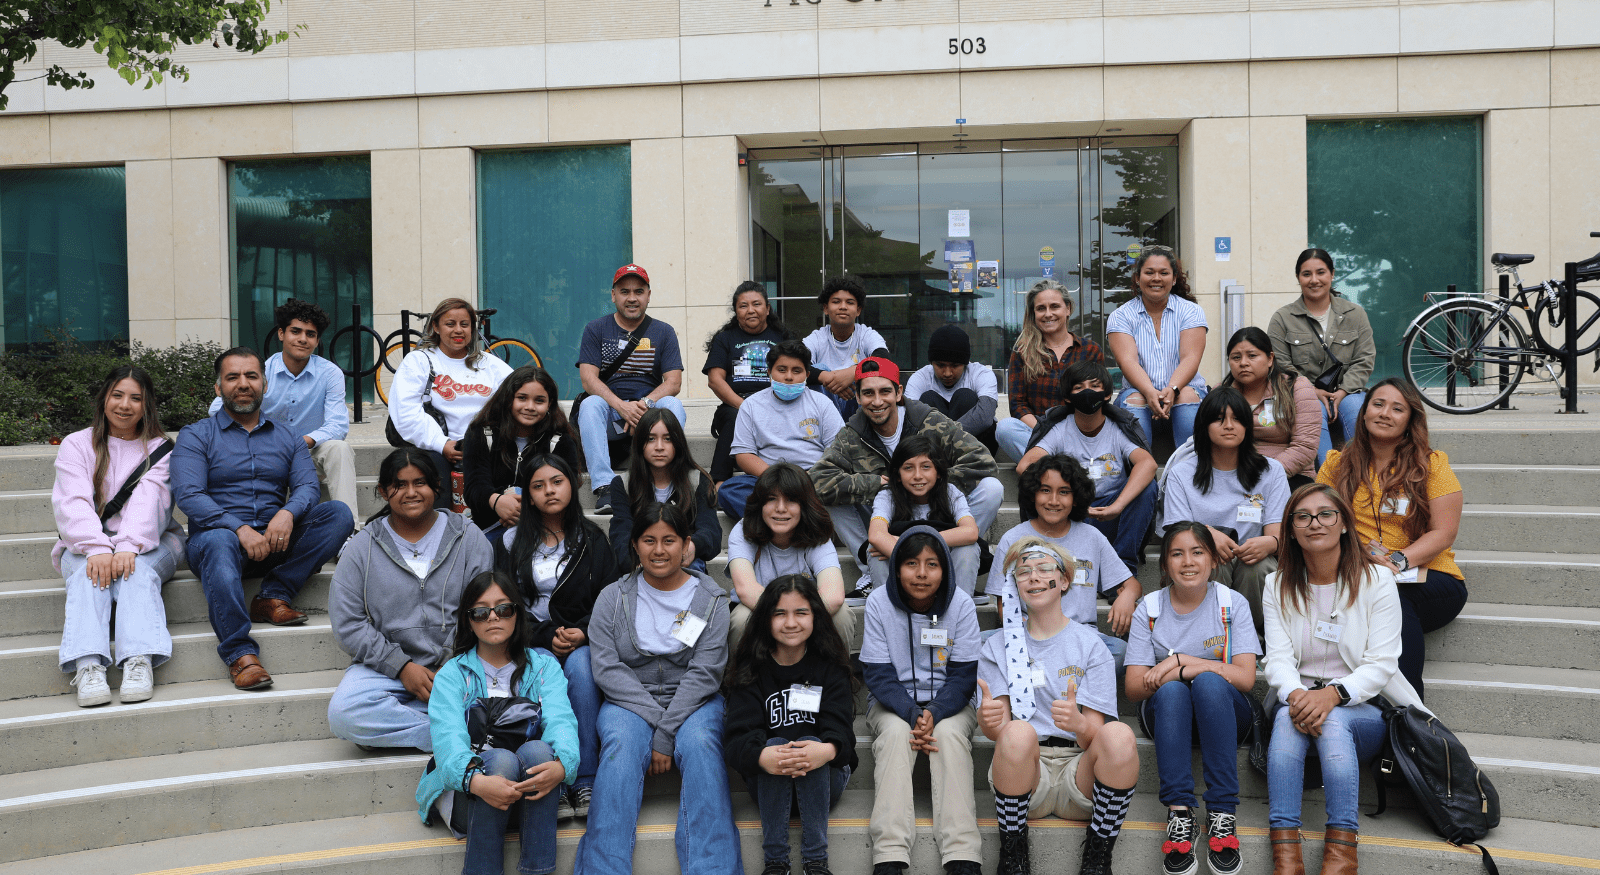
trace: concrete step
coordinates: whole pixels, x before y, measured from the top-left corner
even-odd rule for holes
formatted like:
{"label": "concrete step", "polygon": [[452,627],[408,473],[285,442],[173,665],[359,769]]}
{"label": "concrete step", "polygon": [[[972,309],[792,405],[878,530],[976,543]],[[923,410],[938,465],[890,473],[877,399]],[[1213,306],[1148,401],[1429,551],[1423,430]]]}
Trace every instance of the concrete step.
{"label": "concrete step", "polygon": [[1503,464],[1456,464],[1452,457],[1452,468],[1462,485],[1464,494],[1471,500],[1489,499],[1566,506],[1581,506],[1589,504],[1600,490],[1600,466]]}
{"label": "concrete step", "polygon": [[1456,560],[1463,573],[1473,599],[1500,604],[1520,604],[1600,608],[1600,552],[1553,554],[1540,552],[1473,550],[1456,550]]}
{"label": "concrete step", "polygon": [[[0,875],[95,872],[108,874],[188,871],[243,873],[292,870],[347,873],[446,872],[458,869],[464,848],[440,826],[421,826],[411,798],[421,757],[378,757],[326,760],[307,758],[341,753],[308,742],[262,752],[250,774],[240,775],[216,756],[156,758],[141,763],[148,778],[116,785],[83,784],[78,775],[51,773],[57,792],[0,801],[3,811]],[[1600,866],[1592,857],[1600,844],[1595,827],[1506,817],[1486,842],[1500,860],[1520,861],[1509,871],[1576,872]],[[1423,874],[1449,866],[1472,866],[1473,858],[1437,839],[1415,812],[1398,808],[1381,818],[1362,818],[1362,860],[1377,871]],[[830,817],[830,861],[837,872],[865,872],[870,866],[870,790],[854,779]],[[1150,791],[1135,795],[1116,853],[1118,871],[1158,871],[1165,812]],[[670,796],[647,796],[642,804],[634,872],[676,873],[673,839],[678,802]],[[1078,862],[1083,823],[1049,818],[1033,821],[1030,845],[1036,871],[1073,871]],[[1239,809],[1241,843],[1252,871],[1265,871],[1268,858],[1265,802],[1245,797]],[[760,871],[760,830],[757,810],[745,793],[731,796],[746,872]],[[917,793],[918,836],[913,848],[914,871],[939,871],[926,789]],[[986,864],[992,872],[998,853],[991,794],[983,788],[976,799]],[[569,871],[584,822],[573,820],[558,833],[558,871]],[[1315,861],[1322,815],[1321,799],[1308,799],[1305,808],[1307,853]],[[508,872],[518,848],[511,837],[506,848]],[[346,814],[308,817],[313,811],[337,808]],[[792,823],[791,846],[799,839]]]}
{"label": "concrete step", "polygon": [[[75,690],[68,685],[72,676],[59,670],[58,657],[60,633],[16,637],[0,640],[0,701],[20,698],[64,695]],[[349,665],[349,657],[339,649],[326,616],[312,616],[306,625],[295,627],[256,626],[252,634],[262,648],[261,660],[270,673],[290,673],[342,669]],[[216,653],[217,639],[208,622],[172,625],[173,656],[156,670],[153,677],[159,689],[168,684],[210,680],[226,680],[230,675]],[[108,682],[114,691],[121,682],[120,668],[108,670]]]}
{"label": "concrete step", "polygon": [[1423,671],[1427,705],[1455,731],[1533,739],[1552,739],[1600,743],[1600,671],[1589,671],[1429,660]]}
{"label": "concrete step", "polygon": [[1550,505],[1468,504],[1464,509],[1456,544],[1477,550],[1555,553],[1592,553],[1600,551],[1600,535],[1596,534],[1600,521],[1600,506],[1562,507]]}
{"label": "concrete step", "polygon": [[[50,633],[59,634],[63,628],[66,596],[63,581],[58,578],[0,583],[0,645],[8,636]],[[186,569],[178,572],[161,590],[169,625],[208,622],[208,613],[203,591],[198,578]],[[326,614],[334,565],[330,564],[321,572],[308,579],[294,603],[309,613]],[[259,593],[260,578],[249,578],[242,583],[246,598],[252,598]]]}
{"label": "concrete step", "polygon": [[1490,659],[1496,664],[1585,669],[1600,669],[1600,608],[1556,608],[1541,606],[1503,605],[1469,602],[1452,623],[1426,636],[1428,658],[1450,662],[1469,662]]}
{"label": "concrete step", "polygon": [[1458,419],[1436,414],[1430,417],[1430,446],[1447,453],[1453,467],[1462,464],[1500,465],[1504,464],[1564,466],[1592,458],[1597,424],[1585,422],[1572,427],[1556,428],[1534,427],[1504,422],[1474,426],[1472,420]]}

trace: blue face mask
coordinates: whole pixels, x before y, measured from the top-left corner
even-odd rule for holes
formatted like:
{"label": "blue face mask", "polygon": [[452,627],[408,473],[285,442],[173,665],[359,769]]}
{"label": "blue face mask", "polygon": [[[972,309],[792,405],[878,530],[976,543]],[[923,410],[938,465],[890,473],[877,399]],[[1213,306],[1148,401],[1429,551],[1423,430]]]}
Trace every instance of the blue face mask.
{"label": "blue face mask", "polygon": [[771,385],[774,393],[781,401],[791,402],[801,397],[806,388],[805,384],[801,383],[793,384],[773,381]]}

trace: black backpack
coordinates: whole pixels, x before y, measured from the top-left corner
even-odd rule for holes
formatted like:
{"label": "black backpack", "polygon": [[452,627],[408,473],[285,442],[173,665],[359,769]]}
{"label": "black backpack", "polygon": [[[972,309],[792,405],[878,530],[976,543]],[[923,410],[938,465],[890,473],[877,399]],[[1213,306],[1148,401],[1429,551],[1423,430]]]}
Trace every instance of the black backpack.
{"label": "black backpack", "polygon": [[1455,846],[1474,844],[1482,855],[1483,865],[1493,875],[1498,875],[1498,868],[1486,848],[1475,844],[1500,822],[1499,796],[1489,780],[1474,763],[1463,744],[1438,719],[1416,706],[1396,707],[1379,695],[1371,701],[1381,710],[1387,727],[1387,745],[1373,763],[1378,803],[1371,817],[1380,815],[1386,810],[1386,777],[1398,771],[1410,789],[1435,832]]}

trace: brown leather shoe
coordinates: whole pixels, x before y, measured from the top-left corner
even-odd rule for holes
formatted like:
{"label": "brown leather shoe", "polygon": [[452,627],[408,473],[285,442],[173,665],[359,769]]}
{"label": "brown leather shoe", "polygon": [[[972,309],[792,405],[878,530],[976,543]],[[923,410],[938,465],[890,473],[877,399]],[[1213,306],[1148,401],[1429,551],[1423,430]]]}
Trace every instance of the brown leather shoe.
{"label": "brown leather shoe", "polygon": [[1305,875],[1302,838],[1298,828],[1291,829],[1270,829],[1270,837],[1273,860],[1273,875]]}
{"label": "brown leather shoe", "polygon": [[249,613],[252,623],[267,623],[279,626],[299,625],[306,623],[307,615],[291,607],[285,600],[258,597],[252,600]]}
{"label": "brown leather shoe", "polygon": [[1355,875],[1358,871],[1357,859],[1358,847],[1358,832],[1331,828],[1325,830],[1325,838],[1322,871],[1322,875]]}
{"label": "brown leather shoe", "polygon": [[230,665],[229,670],[236,689],[249,691],[265,689],[272,685],[272,679],[255,655],[247,654],[240,657]]}

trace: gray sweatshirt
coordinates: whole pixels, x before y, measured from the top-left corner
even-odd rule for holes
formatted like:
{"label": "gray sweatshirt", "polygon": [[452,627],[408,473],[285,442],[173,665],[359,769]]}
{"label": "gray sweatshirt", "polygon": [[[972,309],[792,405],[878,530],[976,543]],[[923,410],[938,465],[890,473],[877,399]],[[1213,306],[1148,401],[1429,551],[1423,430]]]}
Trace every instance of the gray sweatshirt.
{"label": "gray sweatshirt", "polygon": [[334,573],[329,601],[329,613],[339,646],[357,662],[394,679],[408,661],[433,669],[448,661],[454,637],[461,594],[468,582],[479,573],[493,569],[493,552],[488,542],[462,514],[447,513],[440,516],[446,528],[426,578],[420,581],[403,559],[386,525],[368,525],[345,546]]}
{"label": "gray sweatshirt", "polygon": [[674,751],[675,734],[687,718],[718,693],[727,657],[729,607],[727,591],[707,575],[690,571],[693,580],[684,585],[698,587],[689,611],[708,623],[694,645],[663,656],[641,652],[635,622],[639,587],[646,586],[637,570],[602,590],[593,609],[588,632],[593,678],[608,702],[635,713],[654,729],[651,750],[670,756]]}

